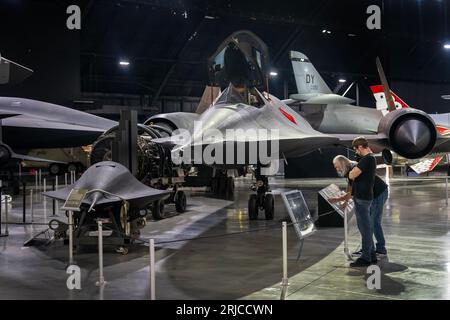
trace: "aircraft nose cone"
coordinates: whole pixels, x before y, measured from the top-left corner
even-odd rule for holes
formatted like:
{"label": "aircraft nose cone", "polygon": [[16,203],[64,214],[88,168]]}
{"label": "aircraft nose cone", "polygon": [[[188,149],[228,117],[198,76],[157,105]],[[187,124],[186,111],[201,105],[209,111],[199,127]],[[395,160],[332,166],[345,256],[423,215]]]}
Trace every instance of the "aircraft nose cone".
{"label": "aircraft nose cone", "polygon": [[431,142],[431,134],[430,130],[426,124],[422,121],[415,119],[408,119],[402,123],[397,127],[396,134],[396,139],[399,146],[403,149],[409,153],[419,153],[427,148]]}

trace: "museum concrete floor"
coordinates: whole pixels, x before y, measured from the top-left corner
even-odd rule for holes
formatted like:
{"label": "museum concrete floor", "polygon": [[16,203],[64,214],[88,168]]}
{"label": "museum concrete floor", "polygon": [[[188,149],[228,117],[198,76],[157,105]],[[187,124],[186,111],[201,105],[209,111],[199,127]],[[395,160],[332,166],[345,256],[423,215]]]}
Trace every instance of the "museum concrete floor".
{"label": "museum concrete floor", "polygon": [[[382,271],[381,289],[369,290],[366,285],[366,269],[351,269],[343,253],[343,228],[321,228],[305,241],[300,261],[296,261],[299,245],[293,227],[288,228],[288,256],[289,286],[286,299],[450,299],[450,209],[445,200],[445,183],[441,180],[404,179],[391,179],[391,193],[386,206],[383,224],[387,239],[388,257],[379,262]],[[236,182],[235,202],[214,199],[199,191],[189,191],[188,212],[159,221],[150,221],[141,233],[144,239],[154,238],[156,243],[156,294],[158,299],[279,299],[282,274],[281,223],[288,215],[278,194],[275,199],[276,205],[275,221],[266,221],[261,214],[258,221],[249,221],[247,217],[248,180],[240,180]],[[107,283],[102,292],[95,284],[98,278],[98,260],[95,248],[78,253],[75,257],[76,263],[82,270],[81,290],[70,291],[66,288],[68,249],[60,240],[46,246],[23,247],[23,242],[46,227],[42,225],[29,225],[9,224],[9,237],[0,238],[0,299],[149,299],[149,286],[148,247],[139,243],[131,247],[128,255],[121,255],[106,247],[104,276]],[[317,191],[331,183],[343,184],[342,179],[286,180],[277,178],[271,182],[274,193],[296,188],[302,190],[313,214],[317,213]],[[14,199],[9,219],[16,223],[22,220],[21,198]],[[350,250],[357,250],[360,239],[353,218],[350,224]],[[44,222],[42,203],[35,205],[35,222]],[[60,214],[63,221],[66,215]]]}

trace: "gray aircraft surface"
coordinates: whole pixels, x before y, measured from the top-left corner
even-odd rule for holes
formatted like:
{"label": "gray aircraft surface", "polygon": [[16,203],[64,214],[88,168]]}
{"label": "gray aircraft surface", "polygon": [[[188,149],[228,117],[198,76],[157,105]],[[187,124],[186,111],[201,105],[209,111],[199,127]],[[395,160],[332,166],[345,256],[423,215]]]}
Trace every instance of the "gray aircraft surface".
{"label": "gray aircraft surface", "polygon": [[[259,155],[252,157],[256,153],[250,147],[251,138],[244,136],[227,137],[226,133],[228,129],[243,130],[277,130],[279,137],[257,137],[252,141],[277,142],[279,146],[278,159],[289,157],[298,157],[327,146],[349,145],[356,135],[365,134],[372,145],[393,150],[402,155],[411,158],[419,158],[429,153],[442,137],[437,133],[433,120],[424,112],[414,109],[393,110],[386,115],[372,109],[370,114],[359,107],[347,105],[349,99],[340,97],[329,92],[324,95],[320,93],[322,84],[315,85],[315,93],[307,97],[309,103],[319,104],[336,102],[321,114],[314,112],[304,117],[293,110],[286,103],[267,93],[259,91],[266,83],[267,76],[268,52],[266,45],[255,35],[248,31],[238,31],[225,40],[208,61],[211,85],[226,88],[202,114],[192,114],[176,113],[152,116],[146,123],[161,131],[160,138],[150,140],[152,144],[171,147],[174,154],[183,154],[183,164],[187,166],[200,167],[206,163],[196,162],[195,149],[214,151],[215,157],[222,153],[222,159],[227,158],[227,154],[231,154],[231,162],[224,163],[217,161],[206,165],[213,168],[211,188],[223,188],[232,190],[233,183],[229,183],[228,169],[251,165],[256,165],[256,194],[251,195],[249,201],[249,219],[256,219],[259,209],[265,210],[266,219],[273,219],[273,196],[270,191],[266,174],[262,174],[262,169],[269,164],[263,162]],[[358,123],[354,123],[341,112],[328,111],[346,106],[346,114],[359,114]],[[236,153],[229,152],[226,147],[230,144],[246,156],[243,163],[236,160]],[[191,138],[188,142],[174,143],[174,141],[183,141],[182,134],[177,133],[176,129],[187,129]],[[210,129],[215,129],[216,137],[207,136]],[[109,152],[104,148],[98,148],[104,155]],[[184,157],[189,151],[193,151],[188,159]],[[341,126],[335,127],[336,117]],[[377,115],[378,122],[374,121],[372,115]],[[195,120],[203,125],[195,127]],[[310,121],[312,116],[317,121]],[[337,130],[343,127],[348,130]],[[173,136],[167,137],[168,132]]]}
{"label": "gray aircraft surface", "polygon": [[291,100],[300,102],[300,114],[317,130],[324,133],[333,134],[371,135],[371,134],[389,131],[387,138],[391,141],[388,145],[381,144],[384,160],[387,164],[392,162],[393,156],[391,151],[407,159],[419,159],[426,156],[434,156],[438,153],[450,151],[448,122],[449,114],[432,115],[410,107],[390,90],[379,60],[376,62],[382,84],[371,88],[377,103],[377,107],[373,108],[351,105],[353,101],[347,98],[333,94],[314,66],[306,55],[300,52],[290,51],[290,57],[293,68],[298,94],[291,95]]}
{"label": "gray aircraft surface", "polygon": [[[7,164],[10,159],[46,161],[47,160],[21,154],[15,152],[41,148],[55,148],[74,147],[88,145],[95,141],[104,131],[116,125],[116,122],[90,114],[54,104],[34,100],[11,97],[0,97],[0,164]],[[32,70],[20,65],[0,56],[0,84],[14,83],[22,81],[32,74]]]}

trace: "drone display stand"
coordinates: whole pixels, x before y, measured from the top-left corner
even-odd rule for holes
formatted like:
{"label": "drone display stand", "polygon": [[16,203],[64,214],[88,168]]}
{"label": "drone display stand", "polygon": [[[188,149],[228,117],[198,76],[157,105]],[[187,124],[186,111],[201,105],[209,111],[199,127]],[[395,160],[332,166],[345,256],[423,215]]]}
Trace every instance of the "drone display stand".
{"label": "drone display stand", "polygon": [[[326,202],[327,206],[330,210],[327,210],[327,212],[323,213],[323,218],[329,215],[333,215],[332,219],[324,220],[325,221],[336,221],[336,216],[337,214],[340,220],[339,226],[344,226],[344,253],[349,261],[353,259],[349,251],[348,244],[348,222],[352,217],[354,213],[354,203],[352,199],[349,200],[345,208],[342,207],[342,203],[331,203],[328,199],[339,197],[343,195],[344,191],[340,190],[339,187],[334,184],[332,184],[327,187],[319,191],[319,200],[322,199],[322,201]],[[319,219],[321,218],[320,213],[323,209],[319,208]],[[323,226],[322,222],[320,222],[320,226]],[[319,205],[320,207],[320,200]]]}

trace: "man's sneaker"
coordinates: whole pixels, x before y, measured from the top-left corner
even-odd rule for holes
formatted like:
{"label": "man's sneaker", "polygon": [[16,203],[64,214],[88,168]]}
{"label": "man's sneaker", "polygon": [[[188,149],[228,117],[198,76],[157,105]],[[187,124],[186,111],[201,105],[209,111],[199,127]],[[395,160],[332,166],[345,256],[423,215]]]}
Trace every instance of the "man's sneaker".
{"label": "man's sneaker", "polygon": [[371,262],[368,261],[364,259],[360,258],[359,258],[354,262],[350,263],[350,267],[366,267],[371,265]]}
{"label": "man's sneaker", "polygon": [[376,251],[376,255],[382,257],[387,256],[387,251],[381,252],[383,251]]}
{"label": "man's sneaker", "polygon": [[360,257],[362,254],[362,248],[361,250],[353,252],[351,255],[353,257]]}

